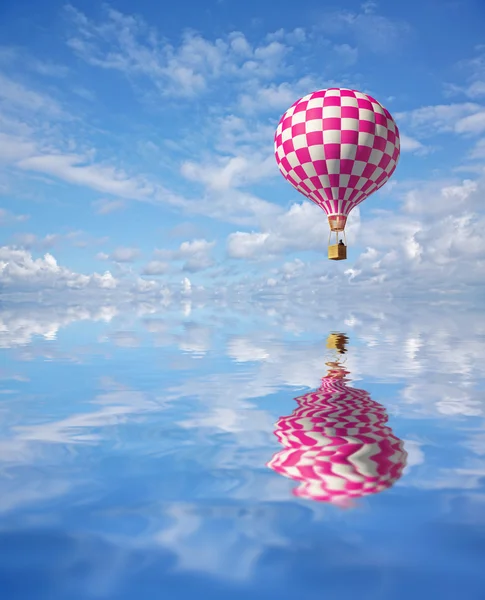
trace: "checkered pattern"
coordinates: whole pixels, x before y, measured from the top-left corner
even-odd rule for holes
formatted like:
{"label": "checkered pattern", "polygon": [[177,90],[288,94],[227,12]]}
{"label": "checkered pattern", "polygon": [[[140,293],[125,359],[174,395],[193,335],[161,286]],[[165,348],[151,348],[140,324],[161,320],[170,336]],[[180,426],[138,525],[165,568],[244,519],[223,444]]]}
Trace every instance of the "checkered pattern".
{"label": "checkered pattern", "polygon": [[296,496],[336,503],[349,499],[379,492],[392,486],[401,476],[407,457],[402,441],[396,437],[387,425],[387,416],[384,407],[372,400],[366,391],[347,387],[344,380],[333,372],[323,379],[321,387],[316,391],[297,398],[298,407],[291,416],[279,418],[275,434],[285,449],[275,455],[267,465],[282,475],[301,482],[294,492]]}
{"label": "checkered pattern", "polygon": [[275,135],[275,155],[279,168],[283,175],[298,191],[323,208],[328,216],[339,215],[347,216],[354,207],[385,184],[395,170],[400,154],[400,140],[398,128],[389,112],[371,96],[354,90],[342,88],[330,88],[312,93],[300,99],[289,108],[280,120]]}

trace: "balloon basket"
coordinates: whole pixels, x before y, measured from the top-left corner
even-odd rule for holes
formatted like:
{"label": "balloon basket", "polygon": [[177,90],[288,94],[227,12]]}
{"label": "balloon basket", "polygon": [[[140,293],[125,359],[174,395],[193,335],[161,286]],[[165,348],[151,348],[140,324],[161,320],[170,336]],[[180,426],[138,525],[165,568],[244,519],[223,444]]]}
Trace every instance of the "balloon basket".
{"label": "balloon basket", "polygon": [[347,260],[347,247],[342,244],[335,244],[328,247],[328,258],[331,260]]}
{"label": "balloon basket", "polygon": [[339,242],[339,233],[335,231],[335,244],[331,244],[332,230],[329,234],[328,247],[328,258],[331,260],[347,260],[347,252],[346,237],[345,230],[342,231],[345,242],[341,239]]}

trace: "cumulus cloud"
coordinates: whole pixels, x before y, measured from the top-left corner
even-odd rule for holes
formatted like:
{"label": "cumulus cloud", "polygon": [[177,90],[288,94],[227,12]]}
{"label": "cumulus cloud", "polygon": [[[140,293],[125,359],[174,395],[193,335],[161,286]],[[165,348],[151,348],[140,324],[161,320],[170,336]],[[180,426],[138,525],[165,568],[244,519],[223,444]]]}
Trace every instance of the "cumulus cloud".
{"label": "cumulus cloud", "polygon": [[5,289],[22,290],[41,290],[46,288],[75,289],[81,289],[90,287],[94,288],[115,289],[118,281],[107,271],[102,275],[95,273],[91,275],[85,275],[73,272],[67,268],[59,265],[54,257],[48,253],[41,258],[34,259],[31,253],[25,250],[13,249],[5,246],[0,248],[0,282]]}
{"label": "cumulus cloud", "polygon": [[215,245],[214,241],[209,242],[207,239],[197,239],[190,241],[186,241],[181,244],[177,250],[157,250],[156,255],[166,261],[183,261],[182,270],[190,272],[196,272],[204,270],[214,265],[214,261],[211,255],[211,252]]}
{"label": "cumulus cloud", "polygon": [[[298,250],[304,251],[311,250],[321,252],[326,250],[329,235],[327,219],[323,210],[309,201],[301,204],[293,204],[288,211],[267,222],[267,230],[260,232],[236,232],[229,235],[227,241],[227,252],[229,257],[243,259],[267,259],[286,252]],[[359,227],[359,209],[355,208],[349,217],[347,232],[352,236]]]}
{"label": "cumulus cloud", "polygon": [[420,186],[404,192],[404,211],[417,214],[451,215],[460,216],[467,212],[472,212],[481,209],[481,200],[485,186],[485,177],[480,177],[476,179],[451,180],[447,182],[433,181],[424,182]]}
{"label": "cumulus cloud", "polygon": [[[298,293],[312,294],[307,283],[310,279],[315,290],[329,284],[350,285],[370,291],[370,286],[379,284],[381,291],[386,289],[388,293],[412,295],[441,290],[469,293],[481,286],[479,273],[485,262],[485,248],[481,231],[485,223],[481,207],[485,186],[483,176],[474,180],[453,178],[446,181],[423,182],[411,188],[397,186],[388,193],[400,202],[400,210],[371,209],[372,199],[369,200],[369,211],[361,221],[357,209],[352,211],[347,233],[350,249],[357,248],[356,258],[336,266],[326,261],[323,265],[306,262],[301,277],[295,277],[295,288],[300,285]],[[328,227],[323,211],[309,202],[293,206],[287,212],[268,222],[258,231],[247,232],[239,231],[228,235],[226,249],[229,257],[244,260],[268,260],[288,252],[312,250],[325,253],[328,239]],[[280,267],[268,272],[262,269],[257,280],[253,282],[259,293],[295,293],[293,287],[290,292],[285,271]]]}
{"label": "cumulus cloud", "polygon": [[[460,180],[456,178],[402,189],[398,186],[390,194],[401,201],[401,210],[374,210],[366,215],[363,227],[357,208],[350,214],[348,230],[349,248],[357,250],[356,257],[338,265],[325,260],[313,263],[300,255],[298,264],[289,260],[277,261],[284,253],[313,251],[325,254],[328,237],[328,225],[321,209],[309,202],[293,205],[286,212],[281,211],[271,218],[263,219],[260,231],[236,231],[227,237],[226,253],[232,259],[260,261],[271,260],[268,267],[263,266],[249,279],[235,270],[231,275],[231,284],[227,286],[227,272],[215,272],[204,284],[207,297],[224,290],[224,294],[287,294],[310,297],[320,291],[328,297],[339,289],[360,289],[367,294],[372,294],[377,283],[381,293],[414,295],[455,293],[474,295],[480,291],[480,272],[485,262],[485,249],[481,234],[484,223],[481,204],[484,188],[483,178]],[[150,276],[170,273],[169,264],[180,262],[182,270],[193,273],[206,270],[215,264],[212,254],[216,242],[202,238],[184,242],[176,250],[157,250],[153,260],[143,267],[142,274]],[[99,275],[72,275],[59,267],[51,254],[35,268],[41,272],[48,271],[51,282],[45,277],[15,276],[31,289],[56,286],[76,288],[91,285],[108,285],[110,278],[99,280]],[[30,254],[21,254],[4,261],[2,276],[10,285],[11,273],[22,272],[16,262],[38,265]],[[121,249],[102,258],[126,262],[138,258],[136,249]],[[128,285],[128,280],[142,293],[157,293],[157,284],[146,280],[134,281],[129,277],[123,281]]]}

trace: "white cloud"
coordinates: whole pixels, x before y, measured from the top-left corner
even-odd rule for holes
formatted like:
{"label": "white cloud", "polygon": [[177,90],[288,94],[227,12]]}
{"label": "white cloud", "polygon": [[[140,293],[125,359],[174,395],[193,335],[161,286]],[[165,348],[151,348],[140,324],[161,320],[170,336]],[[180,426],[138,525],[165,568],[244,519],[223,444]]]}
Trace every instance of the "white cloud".
{"label": "white cloud", "polygon": [[33,249],[43,251],[47,249],[51,249],[63,243],[68,243],[75,247],[82,248],[104,244],[108,238],[94,238],[82,231],[72,231],[65,233],[48,234],[42,237],[30,233],[21,233],[15,234],[12,238],[16,245],[28,250]]}
{"label": "white cloud", "polygon": [[37,57],[30,56],[26,51],[16,47],[0,47],[0,63],[6,64],[17,69],[29,70],[46,77],[63,78],[69,74],[69,70],[66,66],[58,64],[49,60],[43,60]]}
{"label": "white cloud", "polygon": [[167,261],[185,261],[181,269],[188,272],[198,272],[210,268],[214,263],[211,252],[215,245],[215,242],[210,242],[204,239],[195,239],[195,240],[183,242],[177,250],[156,250],[156,255]]}
{"label": "white cloud", "polygon": [[191,203],[190,207],[191,213],[204,215],[219,220],[243,226],[248,226],[260,224],[266,220],[274,218],[282,212],[282,207],[267,201],[251,193],[234,188],[220,193],[208,193],[197,202]]}
{"label": "white cloud", "polygon": [[0,132],[0,162],[7,163],[13,163],[18,160],[29,156],[34,153],[36,148],[35,143],[19,135],[13,135],[6,133]]}
{"label": "white cloud", "polygon": [[45,154],[32,157],[19,161],[18,166],[25,170],[38,172],[53,176],[73,184],[89,187],[95,190],[128,199],[150,200],[157,188],[141,177],[131,177],[124,172],[111,166],[98,164],[90,164],[88,157],[77,155]]}
{"label": "white cloud", "polygon": [[466,133],[472,133],[477,134],[483,131],[483,120],[484,108],[479,104],[467,102],[444,105],[436,105],[423,107],[406,112],[396,113],[395,117],[399,121],[403,121],[409,127],[415,131],[420,138],[439,133],[453,132],[461,134]]}
{"label": "white cloud", "polygon": [[4,246],[0,248],[0,284],[4,286],[4,291],[18,291],[27,290],[40,291],[44,289],[69,289],[73,290],[90,288],[115,289],[118,283],[108,270],[102,275],[95,273],[91,275],[85,275],[73,272],[67,268],[59,266],[56,260],[51,254],[47,253],[42,258],[34,259],[29,251],[16,249]]}
{"label": "white cloud", "polygon": [[[388,294],[412,296],[452,293],[475,295],[482,289],[480,274],[485,265],[485,246],[481,232],[485,224],[485,218],[481,209],[485,185],[483,176],[475,180],[451,178],[447,181],[418,182],[411,189],[398,185],[390,193],[391,197],[402,200],[399,209],[372,210],[372,198],[368,204],[369,212],[361,221],[356,208],[353,212],[355,222],[349,221],[347,239],[350,249],[360,250],[355,259],[336,265],[325,259],[325,263],[308,261],[289,279],[285,269],[271,263],[269,271],[260,266],[257,278],[253,278],[253,293],[274,295],[281,294],[312,296],[321,292],[327,297],[335,284],[342,291],[348,288],[371,294],[373,286]],[[264,223],[260,231],[246,232],[240,231],[229,235],[227,239],[227,255],[232,258],[262,261],[272,259],[283,253],[310,250],[325,253],[328,237],[328,227],[324,212],[308,201]]]}
{"label": "white cloud", "polygon": [[[6,225],[14,223],[23,222],[27,221],[30,217],[29,215],[21,214],[16,214],[6,209],[0,208],[0,225]],[[1,139],[0,142],[1,145]]]}
{"label": "white cloud", "polygon": [[254,48],[241,32],[232,32],[228,36],[211,41],[192,31],[185,32],[179,45],[175,47],[159,36],[157,32],[139,17],[127,16],[113,9],[106,9],[106,21],[97,24],[72,6],[67,6],[67,12],[77,31],[68,41],[69,47],[89,64],[102,68],[116,70],[128,75],[148,78],[162,95],[184,96],[189,97],[207,90],[210,83],[224,75],[244,81],[271,78],[286,68],[285,58],[290,49],[287,43],[299,43],[303,36],[295,33],[282,36],[283,41],[274,39]]}
{"label": "white cloud", "polygon": [[466,212],[475,211],[481,207],[481,196],[485,187],[485,177],[474,180],[468,179],[445,182],[435,181],[424,182],[420,185],[404,193],[404,210],[410,213],[423,214],[446,215],[459,216]]}
{"label": "white cloud", "polygon": [[[285,252],[299,250],[312,250],[320,252],[326,251],[329,233],[327,218],[323,210],[308,200],[300,204],[293,204],[287,212],[281,214],[275,218],[267,220],[265,230],[261,232],[236,232],[229,235],[227,241],[227,253],[232,258],[259,259],[268,259]],[[356,230],[359,226],[359,209],[355,208],[349,217],[347,231],[348,235],[354,235]]]}
{"label": "white cloud", "polygon": [[112,260],[116,262],[125,263],[132,262],[136,260],[140,257],[141,253],[138,248],[126,247],[118,247],[113,250],[109,257]]}
{"label": "white cloud", "polygon": [[240,155],[250,157],[257,150],[259,153],[268,152],[268,140],[273,140],[275,127],[271,124],[259,121],[254,121],[234,114],[230,114],[219,118],[211,122],[211,127],[212,133],[216,132],[216,136],[215,147],[217,151],[227,155]]}
{"label": "white cloud", "polygon": [[41,250],[50,249],[54,247],[60,240],[61,236],[56,234],[48,234],[42,238],[39,238],[37,235],[28,233],[22,233],[20,234],[16,234],[14,237],[16,244],[26,249],[34,249]]}
{"label": "white cloud", "polygon": [[455,125],[455,131],[458,133],[468,133],[476,135],[485,132],[485,109],[481,111],[463,118],[458,121]]}
{"label": "white cloud", "polygon": [[476,81],[472,83],[471,83],[469,87],[467,89],[467,95],[471,98],[476,98],[485,96],[485,81]]}
{"label": "white cloud", "polygon": [[348,42],[349,38],[355,41],[358,49],[362,48],[379,54],[392,52],[401,49],[411,38],[413,31],[410,25],[403,21],[386,17],[375,12],[376,5],[372,3],[364,3],[361,8],[361,12],[353,12],[348,10],[326,11],[318,23],[319,28],[332,38],[342,36]]}
{"label": "white cloud", "polygon": [[449,84],[445,87],[448,95],[459,94],[463,94],[472,100],[478,100],[485,96],[485,81],[475,81],[466,86],[460,86],[453,84]]}
{"label": "white cloud", "polygon": [[[31,174],[41,174],[61,181],[80,186],[115,197],[98,200],[93,206],[100,215],[124,208],[126,200],[135,200],[156,204],[169,204],[193,214],[203,214],[219,219],[240,223],[255,223],[257,215],[277,210],[275,206],[250,194],[239,192],[233,194],[232,202],[228,203],[224,193],[230,190],[232,185],[248,185],[258,181],[274,171],[274,160],[267,149],[267,141],[272,135],[269,127],[265,131],[266,138],[261,138],[265,154],[263,158],[260,150],[254,153],[254,147],[247,146],[244,156],[227,156],[210,159],[212,164],[188,162],[182,166],[182,171],[194,181],[200,181],[208,190],[206,198],[189,200],[170,191],[155,177],[132,174],[105,161],[95,161],[96,151],[92,149],[81,153],[54,151],[55,146],[62,146],[62,136],[45,137],[43,127],[34,123],[33,127],[15,119],[2,120],[0,115],[0,125],[6,131],[0,134],[0,160]],[[239,125],[234,130],[234,122],[231,135],[242,137],[246,135]]]}
{"label": "white cloud", "polygon": [[197,240],[183,242],[180,246],[178,253],[177,253],[179,257],[183,258],[190,257],[197,253],[202,252],[206,252],[214,246],[216,242],[210,242],[204,239],[195,239]]}
{"label": "white cloud", "polygon": [[227,242],[227,250],[229,257],[234,258],[247,259],[264,256],[265,252],[265,246],[270,235],[269,233],[258,233],[236,232],[229,235]]}
{"label": "white cloud", "polygon": [[418,140],[401,133],[400,132],[401,150],[403,152],[413,152],[422,153],[426,151],[426,147]]}
{"label": "white cloud", "polygon": [[342,44],[338,44],[333,47],[333,50],[339,60],[340,63],[343,67],[352,65],[357,62],[358,54],[358,49],[353,47],[346,43]]}
{"label": "white cloud", "polygon": [[[187,207],[191,204],[185,199],[170,192],[154,177],[152,181],[147,175],[131,175],[121,168],[113,165],[111,160],[96,160],[97,151],[90,145],[83,144],[76,140],[76,130],[80,121],[70,114],[55,100],[49,96],[30,89],[0,74],[0,140],[0,162],[8,165],[18,180],[25,181],[26,171],[34,179],[40,174],[68,183],[88,188],[115,197],[102,199],[93,204],[99,214],[105,214],[123,208],[124,204],[123,200],[137,200],[155,204],[166,203],[180,207]],[[19,178],[19,168],[24,172]],[[42,180],[50,183],[49,179]]]}
{"label": "white cloud", "polygon": [[313,77],[306,76],[295,82],[283,82],[278,84],[274,83],[267,86],[259,87],[254,93],[242,93],[239,100],[240,107],[243,112],[251,113],[256,112],[272,112],[277,111],[284,112],[299,98],[321,87]]}
{"label": "white cloud", "polygon": [[204,134],[206,138],[212,136],[215,140],[214,145],[215,151],[206,152],[197,160],[184,161],[180,171],[185,178],[201,184],[205,189],[204,197],[190,204],[191,211],[234,223],[243,224],[259,224],[262,220],[282,212],[280,207],[259,197],[244,189],[262,182],[266,182],[279,176],[272,150],[274,126],[258,121],[245,120],[232,114],[225,117],[216,119]]}
{"label": "white cloud", "polygon": [[104,215],[110,214],[114,212],[120,211],[126,208],[126,202],[122,200],[117,200],[101,199],[94,202],[93,205],[95,209],[97,214]]}
{"label": "white cloud", "polygon": [[[485,223],[480,210],[484,186],[483,179],[451,179],[447,182],[419,183],[411,189],[396,187],[392,194],[402,200],[402,210],[372,211],[361,223],[357,207],[349,217],[348,242],[351,248],[364,248],[354,260],[337,265],[326,260],[314,262],[276,262],[279,256],[288,252],[314,251],[325,254],[328,237],[328,226],[325,213],[310,202],[295,204],[287,211],[262,219],[260,231],[237,231],[228,236],[226,249],[229,257],[248,260],[272,260],[267,268],[259,267],[259,273],[248,278],[235,267],[231,273],[231,285],[227,286],[227,272],[214,269],[204,292],[208,297],[223,289],[223,294],[286,294],[312,297],[320,292],[327,296],[346,289],[372,294],[377,282],[382,293],[411,295],[457,293],[474,295],[480,288],[480,271],[485,265],[485,248],[481,231]],[[182,243],[176,250],[158,250],[153,260],[142,268],[143,275],[157,275],[163,272],[177,272],[167,266],[172,262],[181,262],[180,268],[188,272],[203,271],[214,265],[213,251],[216,242],[202,238]],[[54,286],[73,288],[94,285],[97,277],[60,272],[55,260],[50,257],[43,266],[54,280],[32,277],[27,269],[23,287],[42,289]],[[156,282],[132,281],[132,274],[125,272],[124,285],[130,281],[140,293],[159,293]],[[130,250],[109,258],[126,261],[135,258],[135,254]],[[10,273],[20,268],[3,265],[3,280]],[[23,254],[21,260],[34,261],[30,255]],[[54,238],[43,242],[54,243]],[[39,243],[34,237],[30,243]]]}
{"label": "white cloud", "polygon": [[166,274],[169,270],[169,266],[166,262],[158,261],[150,261],[144,268],[142,272],[145,275],[149,275],[153,276]]}
{"label": "white cloud", "polygon": [[485,138],[481,138],[483,139],[478,140],[468,156],[472,159],[477,159],[482,160],[482,158],[485,162]]}
{"label": "white cloud", "polygon": [[363,13],[366,14],[374,14],[378,6],[377,3],[370,0],[366,0],[368,1],[362,3],[361,8]]}
{"label": "white cloud", "polygon": [[459,61],[458,66],[462,72],[466,74],[467,83],[463,85],[450,84],[446,86],[449,92],[454,93],[460,93],[465,95],[472,99],[478,99],[485,96],[485,54],[483,45],[482,46],[477,47],[477,55],[473,58]]}
{"label": "white cloud", "polygon": [[190,180],[199,182],[203,184],[212,191],[217,192],[225,192],[233,188],[247,186],[269,177],[274,177],[278,174],[275,168],[275,160],[272,153],[263,157],[256,155],[250,159],[242,156],[228,157],[219,157],[216,164],[213,158],[210,162],[203,164],[199,164],[189,161],[182,164],[181,171],[182,175]]}
{"label": "white cloud", "polygon": [[[367,230],[366,240],[369,244],[368,250],[359,257],[352,267],[358,271],[353,278],[353,283],[380,283],[383,289],[387,287],[395,293],[406,293],[407,295],[445,293],[471,290],[480,284],[479,274],[485,265],[485,243],[481,234],[485,221],[484,217],[477,217],[466,213],[461,216],[449,216],[429,222],[412,222],[394,223],[394,218],[390,214],[387,222],[381,221],[378,228],[373,222],[361,230]],[[379,239],[378,231],[385,231],[386,225],[391,229],[384,240]],[[393,242],[391,238],[393,229],[395,233]]]}
{"label": "white cloud", "polygon": [[20,83],[0,73],[0,106],[6,105],[12,110],[17,111],[41,112],[56,118],[66,117],[66,114],[58,101],[42,93],[27,88]]}

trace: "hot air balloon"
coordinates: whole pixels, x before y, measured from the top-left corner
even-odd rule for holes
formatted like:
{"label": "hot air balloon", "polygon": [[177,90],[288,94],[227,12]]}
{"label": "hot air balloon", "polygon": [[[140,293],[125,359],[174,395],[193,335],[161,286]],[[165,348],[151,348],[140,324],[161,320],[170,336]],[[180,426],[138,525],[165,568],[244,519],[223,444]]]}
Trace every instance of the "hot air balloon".
{"label": "hot air balloon", "polygon": [[[381,492],[390,487],[401,477],[407,458],[403,442],[396,437],[387,423],[388,417],[383,406],[372,400],[368,392],[348,386],[346,376],[349,372],[337,360],[325,363],[330,367],[328,373],[323,379],[319,389],[296,398],[297,407],[290,416],[281,417],[276,424],[275,435],[284,448],[273,456],[267,466],[282,475],[300,482],[293,492],[298,497],[327,502],[345,506],[351,499]],[[333,345],[336,338],[334,333],[329,339],[329,346]]]}
{"label": "hot air balloon", "polygon": [[[328,257],[333,260],[347,259],[345,228],[348,216],[352,209],[384,185],[394,172],[400,155],[400,139],[397,125],[388,110],[372,97],[367,94],[347,88],[328,88],[311,93],[297,100],[282,116],[275,132],[274,144],[276,161],[282,174],[299,192],[318,205],[326,212],[330,228]],[[339,232],[343,232],[345,242],[338,243]],[[330,243],[332,232],[336,235],[335,245]]]}

